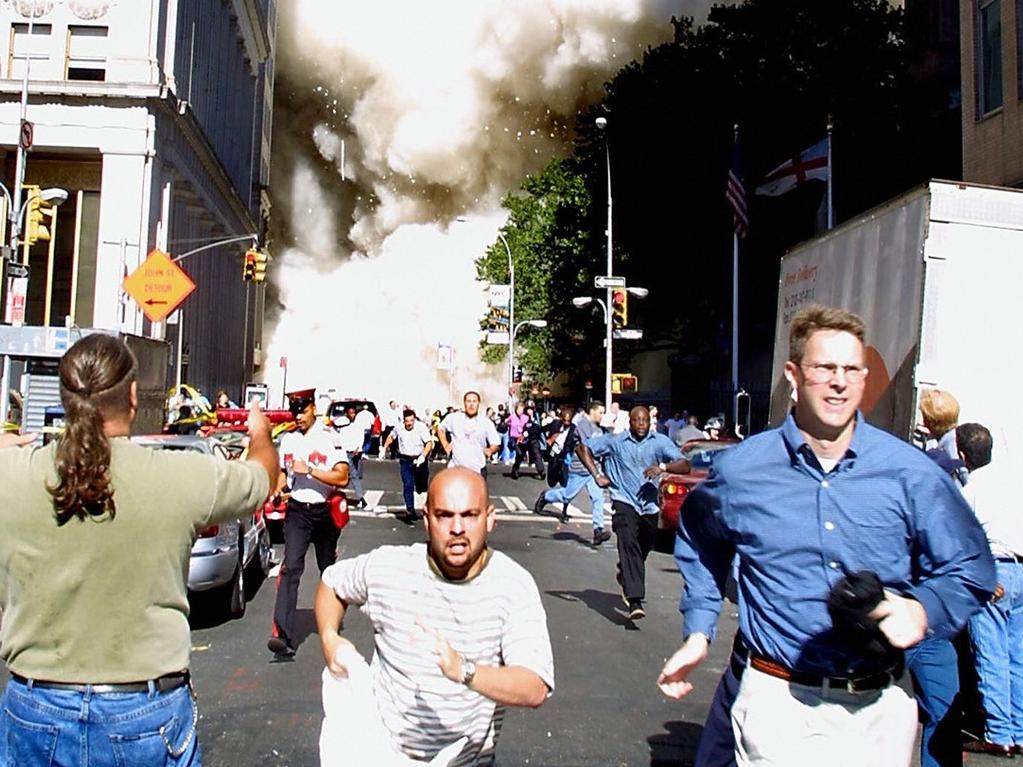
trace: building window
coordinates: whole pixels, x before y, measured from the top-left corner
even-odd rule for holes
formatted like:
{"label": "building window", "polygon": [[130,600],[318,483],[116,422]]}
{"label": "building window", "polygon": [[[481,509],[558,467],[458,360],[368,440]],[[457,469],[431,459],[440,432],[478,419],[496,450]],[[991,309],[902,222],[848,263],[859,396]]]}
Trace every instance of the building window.
{"label": "building window", "polygon": [[[26,64],[30,58],[34,67],[40,62],[48,61],[52,26],[48,24],[33,24],[30,36],[28,24],[15,23],[11,25],[9,55],[7,75],[10,79],[24,79]],[[42,73],[37,71],[36,76]]]}
{"label": "building window", "polygon": [[1003,102],[1002,95],[1002,63],[1001,0],[978,0],[976,26],[975,64],[977,80],[977,118],[981,117],[1001,107]]}
{"label": "building window", "polygon": [[65,79],[79,81],[106,81],[106,70],[107,28],[95,26],[69,26],[68,30]]}

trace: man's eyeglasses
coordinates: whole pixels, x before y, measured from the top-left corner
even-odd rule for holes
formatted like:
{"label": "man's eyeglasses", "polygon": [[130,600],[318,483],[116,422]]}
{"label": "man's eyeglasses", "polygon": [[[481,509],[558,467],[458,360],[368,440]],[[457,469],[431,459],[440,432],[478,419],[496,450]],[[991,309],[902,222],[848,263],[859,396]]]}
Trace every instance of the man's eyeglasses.
{"label": "man's eyeglasses", "polygon": [[827,383],[835,379],[841,371],[847,383],[860,384],[865,380],[869,369],[863,366],[847,365],[838,365],[834,363],[827,363],[805,364],[800,363],[800,368],[804,370],[807,379],[813,383]]}

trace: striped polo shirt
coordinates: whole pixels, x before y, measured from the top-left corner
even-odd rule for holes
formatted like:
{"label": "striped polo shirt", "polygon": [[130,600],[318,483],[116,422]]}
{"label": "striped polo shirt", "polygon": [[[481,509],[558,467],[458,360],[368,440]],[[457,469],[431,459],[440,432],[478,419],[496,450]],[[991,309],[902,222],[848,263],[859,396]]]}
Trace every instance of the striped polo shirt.
{"label": "striped polo shirt", "polygon": [[545,614],[535,582],[526,570],[502,553],[493,550],[484,568],[470,581],[452,582],[440,575],[430,561],[425,542],[406,546],[384,546],[358,557],[338,562],[325,570],[321,579],[346,603],[359,605],[374,626],[375,650],[371,665],[377,702],[383,722],[403,752],[414,759],[430,759],[446,745],[464,735],[470,740],[451,767],[491,764],[505,708],[465,686],[447,679],[438,667],[433,643],[418,625],[437,630],[456,651],[480,665],[522,666],[535,672],[553,692],[553,659]]}

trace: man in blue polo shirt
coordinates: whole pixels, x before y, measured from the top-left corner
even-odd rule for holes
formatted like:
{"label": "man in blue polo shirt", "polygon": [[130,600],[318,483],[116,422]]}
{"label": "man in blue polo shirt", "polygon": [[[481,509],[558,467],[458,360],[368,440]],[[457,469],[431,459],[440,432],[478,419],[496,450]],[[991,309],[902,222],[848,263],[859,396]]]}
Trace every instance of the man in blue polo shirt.
{"label": "man in blue polo shirt", "polygon": [[[928,636],[952,636],[988,599],[996,586],[993,561],[983,532],[956,486],[923,452],[864,422],[859,410],[866,378],[863,321],[852,312],[814,305],[797,313],[792,322],[785,374],[795,393],[795,407],[781,428],[751,437],[716,460],[709,477],[686,499],[674,552],[685,582],[680,608],[684,616],[684,645],[666,662],[657,684],[668,697],[681,698],[693,689],[689,677],[705,658],[715,632],[726,575],[737,553],[740,633],[735,653],[744,670],[730,715],[738,767],[801,764],[909,766],[916,732],[916,707],[911,697],[895,683],[902,671],[901,652]],[[872,641],[888,648],[879,655],[859,632],[843,628],[829,610],[829,598],[841,593],[842,583],[877,581],[877,604],[863,619]]]}
{"label": "man in blue polo shirt", "polygon": [[[595,436],[577,447],[576,454],[600,487],[610,487],[613,514],[612,528],[616,535],[619,557],[617,578],[631,619],[636,620],[645,617],[643,602],[645,598],[645,561],[655,541],[659,508],[657,479],[664,471],[681,474],[690,472],[690,467],[677,446],[663,434],[651,432],[649,412],[644,406],[632,408],[629,415],[629,429],[619,434],[606,434]],[[595,458],[605,458],[605,476],[600,473]]]}

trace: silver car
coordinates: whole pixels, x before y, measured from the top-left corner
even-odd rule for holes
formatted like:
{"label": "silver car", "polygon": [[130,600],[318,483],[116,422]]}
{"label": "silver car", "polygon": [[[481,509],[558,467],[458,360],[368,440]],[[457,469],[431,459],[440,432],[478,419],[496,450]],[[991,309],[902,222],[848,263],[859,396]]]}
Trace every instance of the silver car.
{"label": "silver car", "polygon": [[[272,550],[270,538],[260,507],[236,522],[211,526],[201,531],[192,547],[187,584],[190,593],[209,592],[208,596],[217,601],[220,608],[233,617],[241,617],[246,609],[246,579],[252,584],[258,583],[267,576],[272,565]],[[190,435],[161,434],[131,437],[134,443],[153,449],[172,450],[189,450],[230,460],[232,451],[216,439]]]}

